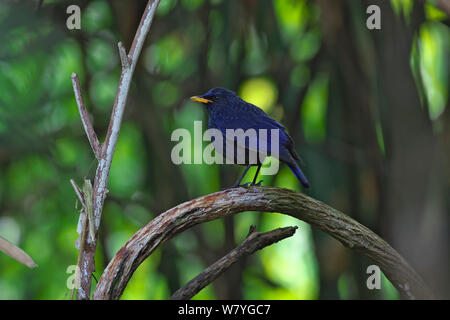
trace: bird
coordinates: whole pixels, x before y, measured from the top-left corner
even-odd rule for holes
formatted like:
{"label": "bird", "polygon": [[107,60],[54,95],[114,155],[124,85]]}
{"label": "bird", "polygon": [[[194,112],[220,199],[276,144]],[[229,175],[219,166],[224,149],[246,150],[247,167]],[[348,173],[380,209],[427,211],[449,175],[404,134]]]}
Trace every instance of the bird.
{"label": "bird", "polygon": [[[244,130],[253,129],[258,133],[260,129],[265,129],[269,131],[268,136],[256,135],[256,141],[250,142],[250,138],[246,140],[244,144],[240,141],[233,141],[234,155],[232,162],[236,163],[237,149],[244,150],[243,163],[237,163],[248,166],[233,186],[235,187],[261,185],[262,181],[256,182],[260,170],[264,159],[259,159],[255,162],[249,162],[252,146],[256,146],[257,151],[263,154],[270,155],[274,153],[274,145],[276,144],[271,142],[270,130],[274,129],[278,131],[278,159],[289,167],[304,188],[310,188],[310,183],[296,162],[301,160],[295,150],[294,142],[284,126],[270,117],[260,108],[244,100],[232,91],[225,88],[212,88],[206,93],[200,96],[192,96],[190,100],[204,104],[209,115],[208,124],[209,129],[216,129],[220,131],[225,138],[227,129],[231,129],[235,130],[240,129]],[[252,182],[241,185],[242,180],[251,166],[258,166]],[[228,158],[226,152],[226,144],[230,140],[222,139],[223,143],[222,148],[214,143],[214,137],[211,138],[217,152],[219,148],[224,158]]]}

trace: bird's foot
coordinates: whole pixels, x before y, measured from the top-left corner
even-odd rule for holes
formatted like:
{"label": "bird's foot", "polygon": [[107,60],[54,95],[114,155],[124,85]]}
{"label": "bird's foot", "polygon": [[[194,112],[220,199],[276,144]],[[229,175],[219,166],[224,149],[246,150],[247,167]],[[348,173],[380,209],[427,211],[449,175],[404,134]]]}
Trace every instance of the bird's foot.
{"label": "bird's foot", "polygon": [[258,183],[253,183],[249,185],[251,186],[261,186],[263,181],[264,180],[260,180]]}
{"label": "bird's foot", "polygon": [[231,187],[234,188],[238,188],[240,187],[247,188],[252,185],[249,183],[245,183],[243,184],[236,184]]}
{"label": "bird's foot", "polygon": [[261,186],[261,185],[263,181],[264,180],[261,180],[257,183],[252,183],[254,182],[250,183],[250,182],[242,184],[236,184],[231,187],[233,188],[237,188],[241,187],[246,188],[253,186]]}

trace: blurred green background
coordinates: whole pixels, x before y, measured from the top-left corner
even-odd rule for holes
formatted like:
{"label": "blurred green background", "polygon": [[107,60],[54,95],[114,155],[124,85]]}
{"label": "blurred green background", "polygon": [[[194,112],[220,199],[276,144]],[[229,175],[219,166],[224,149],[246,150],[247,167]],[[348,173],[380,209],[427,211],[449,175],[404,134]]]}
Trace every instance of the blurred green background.
{"label": "blurred green background", "polygon": [[[244,168],[230,165],[174,165],[171,161],[171,132],[178,127],[193,130],[193,120],[208,120],[201,105],[186,98],[220,86],[236,91],[243,98],[257,105],[287,126],[306,165],[304,170],[313,187],[306,193],[340,210],[377,232],[404,256],[439,296],[450,298],[450,126],[449,83],[450,39],[449,16],[432,1],[257,0],[162,0],[135,72],[109,180],[109,194],[105,203],[97,255],[97,278],[120,247],[141,227],[162,212],[182,202],[231,186]],[[0,299],[69,299],[67,267],[77,263],[76,228],[79,214],[69,178],[79,182],[95,175],[96,162],[83,131],[75,101],[70,76],[73,71],[80,76],[84,97],[101,142],[105,136],[121,71],[116,42],[122,41],[128,51],[147,1],[44,1],[1,1],[0,14],[0,235],[29,253],[40,267],[31,270],[0,252]],[[300,226],[295,235],[242,260],[194,298],[207,299],[398,299],[398,293],[384,277],[381,290],[366,289],[366,268],[374,262],[346,248],[326,234],[285,215],[250,212],[196,226],[179,235],[159,249],[136,270],[122,299],[164,299],[201,271],[243,241],[251,224],[261,232],[288,225]],[[277,176],[263,176],[264,184],[301,190],[296,178],[284,165]],[[366,29],[366,7],[372,3],[381,6],[381,30]],[[81,7],[81,30],[66,29],[66,8],[73,3]]]}

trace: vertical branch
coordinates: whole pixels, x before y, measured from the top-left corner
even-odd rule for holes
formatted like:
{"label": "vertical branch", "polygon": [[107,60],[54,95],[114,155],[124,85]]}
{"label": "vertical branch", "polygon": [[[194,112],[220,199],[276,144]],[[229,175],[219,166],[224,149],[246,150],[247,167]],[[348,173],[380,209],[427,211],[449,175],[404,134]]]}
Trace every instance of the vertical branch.
{"label": "vertical branch", "polygon": [[136,65],[138,59],[151,25],[159,0],[149,0],[132,44],[129,54],[127,55],[121,43],[118,43],[118,47],[122,66],[122,71],[108,129],[107,135],[104,143],[100,145],[88,117],[81,94],[78,78],[75,74],[72,74],[72,80],[78,107],[85,130],[94,153],[98,160],[98,164],[94,181],[94,185],[92,198],[93,200],[92,207],[93,211],[95,236],[91,239],[90,237],[86,237],[84,245],[80,251],[80,285],[77,296],[78,299],[89,299],[91,287],[91,275],[95,268],[95,263],[94,259],[98,238],[98,233],[104,201],[108,192],[107,187],[107,183],[113,156],[117,142],[131,81]]}

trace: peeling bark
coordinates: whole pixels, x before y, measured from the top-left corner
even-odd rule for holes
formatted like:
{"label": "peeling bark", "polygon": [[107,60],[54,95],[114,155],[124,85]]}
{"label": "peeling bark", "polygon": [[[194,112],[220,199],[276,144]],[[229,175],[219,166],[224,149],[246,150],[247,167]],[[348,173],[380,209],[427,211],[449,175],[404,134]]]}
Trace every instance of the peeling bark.
{"label": "peeling bark", "polygon": [[409,265],[390,245],[369,229],[341,212],[319,201],[300,193],[285,189],[270,187],[251,187],[249,188],[234,188],[207,195],[181,204],[159,215],[138,231],[118,252],[106,268],[93,295],[93,299],[119,299],[132,275],[139,265],[161,245],[177,234],[195,225],[245,211],[277,212],[291,216],[304,221],[320,229],[337,239],[347,247],[359,251],[370,258],[379,266],[386,276],[399,291],[403,298],[412,299],[431,299],[433,295],[420,277]]}

